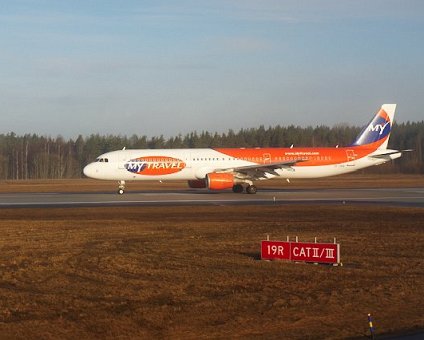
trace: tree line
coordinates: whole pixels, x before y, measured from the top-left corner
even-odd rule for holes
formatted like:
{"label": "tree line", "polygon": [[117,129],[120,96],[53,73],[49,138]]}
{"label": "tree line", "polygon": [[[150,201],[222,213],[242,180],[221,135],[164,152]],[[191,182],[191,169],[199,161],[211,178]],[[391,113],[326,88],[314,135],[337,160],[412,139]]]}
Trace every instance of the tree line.
{"label": "tree line", "polygon": [[[14,133],[0,134],[0,179],[5,180],[38,179],[59,179],[82,178],[82,168],[102,153],[123,148],[151,149],[164,148],[198,148],[221,147],[289,147],[293,145],[297,147],[336,146],[348,146],[360,132],[360,128],[346,125],[306,127],[292,126],[285,127],[278,125],[274,127],[267,127],[261,126],[257,128],[241,129],[237,132],[230,130],[224,133],[196,132],[165,138],[164,136],[152,137],[133,135],[129,137],[110,135],[103,136],[98,134],[66,140],[60,136],[54,138],[32,134],[18,135]],[[424,121],[397,124],[393,129],[389,143],[389,147],[403,150],[413,148],[414,152],[406,153],[401,159],[382,167],[374,167],[373,172],[424,173]]]}

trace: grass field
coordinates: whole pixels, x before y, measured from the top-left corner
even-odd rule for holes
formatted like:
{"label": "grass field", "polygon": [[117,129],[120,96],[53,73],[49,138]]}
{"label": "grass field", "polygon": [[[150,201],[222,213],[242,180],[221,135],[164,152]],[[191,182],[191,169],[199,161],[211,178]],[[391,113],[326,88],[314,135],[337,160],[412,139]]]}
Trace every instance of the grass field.
{"label": "grass field", "polygon": [[[302,206],[142,207],[42,209],[0,209],[0,333],[2,338],[68,338],[229,338],[340,338],[365,336],[368,330],[367,313],[372,313],[377,334],[424,329],[424,232],[424,209],[354,206]],[[341,244],[343,267],[260,261],[260,242],[268,234],[274,239],[298,236],[301,241],[311,241],[315,236],[322,241],[331,241],[335,236]]]}

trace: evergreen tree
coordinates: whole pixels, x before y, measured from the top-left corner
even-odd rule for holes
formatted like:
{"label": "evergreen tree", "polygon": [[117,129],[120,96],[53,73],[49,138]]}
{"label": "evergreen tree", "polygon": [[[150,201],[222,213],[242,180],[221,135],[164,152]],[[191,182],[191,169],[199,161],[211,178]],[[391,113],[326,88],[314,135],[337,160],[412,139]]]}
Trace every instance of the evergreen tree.
{"label": "evergreen tree", "polygon": [[[85,137],[79,135],[75,141],[71,139],[67,140],[60,136],[54,138],[27,134],[19,136],[12,132],[7,134],[0,134],[0,180],[20,179],[81,178],[83,167],[101,154],[110,151],[125,148],[141,149],[150,148],[198,148],[221,147],[289,147],[293,144],[296,147],[328,146],[333,147],[337,145],[344,146],[350,145],[361,129],[344,124],[331,127],[323,126],[312,127],[286,126],[264,127],[241,129],[237,132],[231,129],[224,133],[212,133],[208,131],[194,132],[165,139],[164,135],[149,138],[145,136],[132,135],[131,137],[110,135],[102,136],[95,134]],[[389,147],[402,150],[413,149],[413,152],[405,153],[402,158],[381,167],[374,167],[365,171],[381,173],[392,171],[407,173],[424,173],[424,121],[397,124],[393,127]]]}

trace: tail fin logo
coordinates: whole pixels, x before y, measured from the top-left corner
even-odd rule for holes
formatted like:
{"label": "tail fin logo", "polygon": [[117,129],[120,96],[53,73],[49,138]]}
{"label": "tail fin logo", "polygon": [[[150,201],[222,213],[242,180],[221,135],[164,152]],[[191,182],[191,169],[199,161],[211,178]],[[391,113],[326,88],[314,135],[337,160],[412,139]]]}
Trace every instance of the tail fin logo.
{"label": "tail fin logo", "polygon": [[377,142],[383,143],[389,135],[391,131],[391,123],[390,118],[386,112],[382,108],[378,113],[366,127],[362,131],[357,138],[353,144],[358,146],[363,145],[371,144]]}
{"label": "tail fin logo", "polygon": [[380,124],[373,125],[372,123],[369,124],[368,129],[369,132],[379,132],[380,137],[383,133],[386,127],[386,126],[390,124],[390,122],[386,122],[384,125]]}

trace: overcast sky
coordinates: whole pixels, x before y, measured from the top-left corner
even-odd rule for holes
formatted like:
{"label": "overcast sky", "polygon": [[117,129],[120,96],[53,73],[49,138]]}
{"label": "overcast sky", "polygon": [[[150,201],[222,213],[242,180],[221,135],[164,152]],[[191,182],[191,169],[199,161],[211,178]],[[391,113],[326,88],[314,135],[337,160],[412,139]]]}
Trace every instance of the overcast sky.
{"label": "overcast sky", "polygon": [[326,0],[303,1],[259,0],[116,1],[98,0],[22,0],[0,1],[0,132],[33,133],[74,138],[80,134],[160,135],[171,136],[196,130],[219,131],[264,125],[328,125],[341,124],[364,125],[383,103],[398,103],[397,120],[401,122],[423,120],[424,70],[424,1],[415,0]]}

